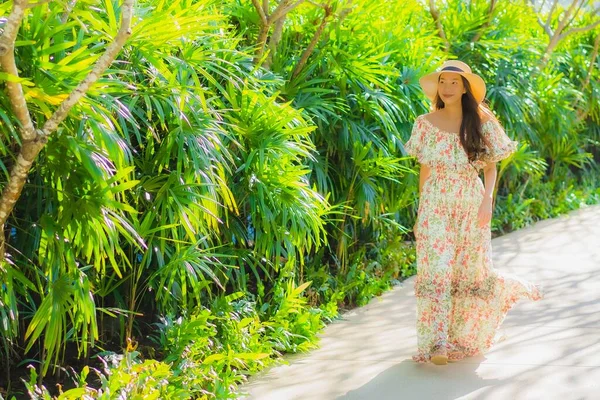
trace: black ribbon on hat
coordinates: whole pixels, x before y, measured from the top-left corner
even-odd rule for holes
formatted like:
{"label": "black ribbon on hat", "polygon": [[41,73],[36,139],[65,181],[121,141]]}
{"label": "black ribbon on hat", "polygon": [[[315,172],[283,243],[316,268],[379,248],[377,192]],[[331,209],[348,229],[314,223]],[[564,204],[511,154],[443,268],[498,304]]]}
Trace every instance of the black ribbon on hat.
{"label": "black ribbon on hat", "polygon": [[445,67],[439,72],[444,71],[451,71],[464,72],[463,70],[457,67],[452,66],[448,66],[446,67]]}

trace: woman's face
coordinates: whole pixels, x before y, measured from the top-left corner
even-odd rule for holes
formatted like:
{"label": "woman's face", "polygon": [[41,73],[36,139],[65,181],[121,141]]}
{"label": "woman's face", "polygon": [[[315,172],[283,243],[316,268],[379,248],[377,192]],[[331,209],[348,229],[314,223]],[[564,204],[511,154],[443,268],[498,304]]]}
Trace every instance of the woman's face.
{"label": "woman's face", "polygon": [[451,105],[456,103],[460,104],[462,96],[466,92],[461,75],[457,73],[449,72],[445,72],[440,75],[438,85],[438,94],[440,98],[446,106]]}

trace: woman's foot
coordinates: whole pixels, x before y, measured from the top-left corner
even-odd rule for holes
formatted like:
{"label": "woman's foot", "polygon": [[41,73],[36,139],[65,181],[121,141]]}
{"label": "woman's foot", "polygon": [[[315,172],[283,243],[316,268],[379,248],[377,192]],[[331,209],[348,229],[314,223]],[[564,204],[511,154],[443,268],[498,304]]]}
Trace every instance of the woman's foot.
{"label": "woman's foot", "polygon": [[431,353],[431,362],[436,365],[446,365],[448,362],[449,357],[448,356],[448,352],[446,346],[442,344],[438,344],[433,347]]}

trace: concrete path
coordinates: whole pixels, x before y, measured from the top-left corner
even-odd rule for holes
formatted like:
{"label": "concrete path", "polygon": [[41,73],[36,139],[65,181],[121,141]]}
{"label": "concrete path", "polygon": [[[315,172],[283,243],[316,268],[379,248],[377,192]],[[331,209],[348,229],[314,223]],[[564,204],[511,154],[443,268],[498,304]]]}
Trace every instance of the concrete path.
{"label": "concrete path", "polygon": [[249,399],[264,400],[323,400],[450,399],[539,400],[558,399],[563,400],[600,399],[600,207],[596,206],[574,212],[565,217],[540,222],[530,227],[493,240],[494,268],[515,273],[522,277],[544,285],[547,297],[538,303],[521,301],[509,313],[502,326],[501,333],[507,338],[494,346],[486,355],[443,366],[416,364],[410,359],[416,348],[413,278],[363,307],[350,312],[324,330],[319,348],[307,354],[285,357],[291,364],[274,367],[254,377],[242,389]]}

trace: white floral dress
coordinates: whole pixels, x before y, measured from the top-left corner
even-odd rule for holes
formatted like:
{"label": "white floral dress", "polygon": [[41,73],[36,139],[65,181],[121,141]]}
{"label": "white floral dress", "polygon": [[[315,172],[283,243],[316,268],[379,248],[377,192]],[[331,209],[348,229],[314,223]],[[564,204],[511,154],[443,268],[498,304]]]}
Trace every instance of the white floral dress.
{"label": "white floral dress", "polygon": [[469,357],[483,352],[492,345],[497,330],[509,309],[521,298],[539,300],[542,296],[537,286],[493,269],[490,226],[478,227],[477,217],[484,193],[484,185],[478,174],[486,163],[500,161],[515,151],[517,142],[511,140],[496,121],[492,120],[483,123],[482,131],[489,144],[484,159],[470,163],[457,134],[443,131],[433,125],[422,115],[417,118],[410,138],[405,146],[406,151],[421,163],[431,167],[431,174],[423,186],[419,204],[416,240],[417,252],[417,276],[415,282],[415,294],[417,298],[417,320],[418,354],[412,358],[418,362],[429,362],[432,349],[445,345],[450,352],[457,351]]}

